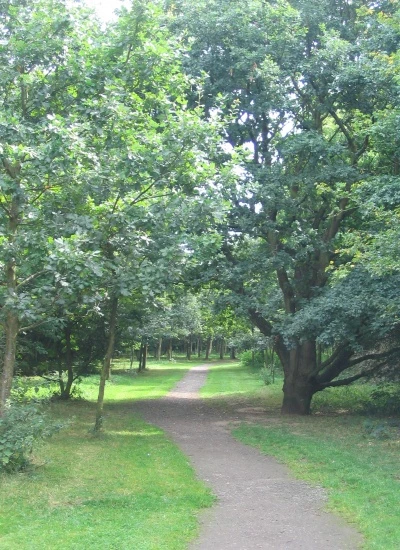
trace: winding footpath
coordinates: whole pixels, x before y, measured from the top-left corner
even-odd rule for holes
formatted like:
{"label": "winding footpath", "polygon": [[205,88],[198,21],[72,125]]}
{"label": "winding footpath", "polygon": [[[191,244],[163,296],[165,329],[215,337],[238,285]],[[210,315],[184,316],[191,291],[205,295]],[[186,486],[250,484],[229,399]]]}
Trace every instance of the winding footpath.
{"label": "winding footpath", "polygon": [[217,497],[217,504],[202,515],[200,538],[190,546],[190,550],[291,550],[354,550],[361,547],[362,540],[359,534],[339,519],[323,511],[325,498],[323,490],[294,479],[285,467],[277,463],[273,458],[261,455],[257,450],[239,443],[230,436],[229,427],[233,422],[246,420],[245,413],[236,412],[235,416],[207,405],[206,401],[199,398],[198,391],[204,385],[207,375],[207,365],[201,365],[191,369],[164,399],[139,402],[134,407],[147,421],[160,427],[167,433],[190,459],[199,477],[207,483]]}

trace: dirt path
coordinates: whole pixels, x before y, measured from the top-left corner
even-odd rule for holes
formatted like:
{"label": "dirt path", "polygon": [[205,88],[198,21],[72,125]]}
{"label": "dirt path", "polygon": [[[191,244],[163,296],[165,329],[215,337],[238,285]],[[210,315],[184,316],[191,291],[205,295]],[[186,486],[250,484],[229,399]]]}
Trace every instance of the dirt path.
{"label": "dirt path", "polygon": [[279,464],[272,458],[260,455],[257,451],[236,441],[230,436],[228,427],[231,422],[246,419],[245,413],[238,412],[234,415],[208,406],[206,402],[198,397],[198,391],[205,382],[207,375],[207,364],[192,368],[170,393],[162,399],[137,403],[134,408],[143,415],[146,420],[164,429],[190,459],[200,478],[204,480],[218,497],[217,505],[203,514],[200,539],[189,547],[193,550],[284,550],[288,549],[305,550],[343,550],[360,548],[361,537],[351,528],[333,516],[323,511],[325,499],[323,490],[292,478],[285,467]]}

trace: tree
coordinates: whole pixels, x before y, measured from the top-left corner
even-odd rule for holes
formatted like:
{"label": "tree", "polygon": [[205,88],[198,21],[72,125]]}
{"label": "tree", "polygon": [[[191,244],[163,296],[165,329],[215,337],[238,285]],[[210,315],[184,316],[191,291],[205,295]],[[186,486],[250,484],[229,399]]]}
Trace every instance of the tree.
{"label": "tree", "polygon": [[81,126],[74,116],[75,86],[81,76],[75,62],[74,54],[81,51],[86,30],[86,41],[96,28],[94,21],[89,31],[88,20],[68,11],[64,3],[51,0],[37,0],[28,3],[22,0],[2,2],[0,6],[0,25],[2,36],[0,51],[0,94],[2,106],[0,118],[0,177],[1,193],[0,212],[2,259],[1,274],[1,319],[5,345],[0,391],[0,409],[2,411],[10,393],[15,363],[17,336],[21,332],[49,320],[49,311],[56,297],[59,287],[53,273],[47,267],[48,246],[56,236],[51,218],[46,218],[43,205],[49,195],[57,194],[62,188],[65,194],[73,181],[77,184],[79,177],[77,166],[82,155]]}
{"label": "tree", "polygon": [[[327,387],[347,384],[373,372],[397,352],[396,347],[380,350],[377,341],[397,324],[395,316],[386,316],[378,331],[375,326],[384,312],[382,295],[397,284],[396,279],[374,280],[364,268],[344,270],[356,258],[339,254],[346,247],[345,236],[361,224],[356,194],[365,182],[380,182],[385,169],[372,161],[377,158],[376,120],[396,103],[398,91],[393,65],[388,58],[397,51],[398,37],[393,4],[357,2],[265,2],[257,0],[245,4],[238,2],[198,2],[178,2],[169,8],[179,12],[174,25],[185,30],[192,41],[191,56],[184,61],[187,72],[193,76],[206,72],[204,93],[194,90],[193,102],[200,96],[208,113],[221,109],[229,122],[225,136],[240,163],[235,183],[220,192],[232,204],[228,221],[218,227],[223,240],[215,263],[209,266],[209,277],[231,291],[231,303],[240,311],[246,310],[252,321],[266,337],[271,337],[284,370],[282,413],[309,414],[312,395]],[[373,305],[368,307],[365,302],[365,288],[374,293]],[[398,173],[393,173],[393,180],[398,186]],[[347,318],[344,331],[340,325]]]}

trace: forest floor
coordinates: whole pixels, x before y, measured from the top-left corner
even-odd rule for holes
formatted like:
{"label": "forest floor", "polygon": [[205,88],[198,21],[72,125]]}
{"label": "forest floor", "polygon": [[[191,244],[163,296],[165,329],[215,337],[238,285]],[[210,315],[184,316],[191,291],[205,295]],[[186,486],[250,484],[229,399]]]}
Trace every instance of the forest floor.
{"label": "forest floor", "polygon": [[293,548],[297,550],[342,550],[359,548],[362,544],[362,538],[350,525],[323,510],[327,499],[324,490],[293,478],[288,469],[270,457],[261,455],[257,450],[239,443],[230,434],[231,428],[244,422],[261,423],[261,416],[257,407],[246,407],[240,402],[217,406],[199,397],[199,391],[206,381],[208,365],[201,365],[191,369],[167,396],[161,399],[136,402],[134,407],[147,421],[160,427],[167,432],[189,458],[199,477],[207,483],[217,497],[216,505],[202,514],[200,538],[191,545],[191,550],[251,550],[255,549],[278,550]]}

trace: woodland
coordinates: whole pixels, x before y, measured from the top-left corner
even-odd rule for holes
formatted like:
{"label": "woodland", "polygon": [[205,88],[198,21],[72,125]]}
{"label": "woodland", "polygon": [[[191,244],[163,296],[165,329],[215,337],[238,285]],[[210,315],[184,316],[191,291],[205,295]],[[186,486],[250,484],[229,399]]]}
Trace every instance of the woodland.
{"label": "woodland", "polygon": [[283,374],[282,414],[308,415],[315,393],[363,380],[398,380],[400,343],[400,9],[398,0],[247,0],[134,0],[106,25],[83,2],[58,0],[0,0],[0,318],[1,358],[0,411],[3,416],[9,411],[13,382],[23,376],[39,375],[58,381],[60,398],[69,399],[80,376],[100,372],[95,430],[102,428],[104,395],[113,357],[126,355],[145,370],[148,352],[171,359],[175,350],[207,359],[216,343],[221,358],[248,350],[278,364]]}

